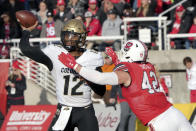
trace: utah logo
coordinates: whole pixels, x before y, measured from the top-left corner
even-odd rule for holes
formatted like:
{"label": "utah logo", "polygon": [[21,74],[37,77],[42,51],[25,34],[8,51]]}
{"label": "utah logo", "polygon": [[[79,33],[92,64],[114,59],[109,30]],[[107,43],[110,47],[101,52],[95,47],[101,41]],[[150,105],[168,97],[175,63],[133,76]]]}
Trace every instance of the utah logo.
{"label": "utah logo", "polygon": [[133,44],[134,43],[128,42],[127,42],[125,46],[124,51],[128,51]]}

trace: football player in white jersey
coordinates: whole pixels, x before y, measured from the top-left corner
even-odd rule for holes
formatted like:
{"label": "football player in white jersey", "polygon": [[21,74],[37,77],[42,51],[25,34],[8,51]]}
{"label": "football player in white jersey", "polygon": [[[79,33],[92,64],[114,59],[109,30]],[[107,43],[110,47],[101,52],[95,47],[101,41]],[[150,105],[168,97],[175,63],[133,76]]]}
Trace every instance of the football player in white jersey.
{"label": "football player in white jersey", "polygon": [[[74,70],[64,66],[58,59],[58,55],[62,52],[69,53],[76,58],[77,62],[84,66],[88,68],[95,69],[102,69],[100,68],[103,64],[103,59],[101,53],[96,52],[91,50],[87,50],[83,48],[86,38],[86,29],[82,21],[74,19],[67,21],[62,29],[61,34],[61,39],[62,45],[55,45],[51,44],[42,49],[35,47],[30,46],[29,39],[30,31],[35,28],[37,24],[31,27],[27,28],[21,26],[23,30],[22,35],[19,46],[23,54],[28,57],[47,66],[50,71],[56,82],[56,92],[58,103],[57,107],[57,111],[54,118],[52,122],[49,130],[56,131],[73,131],[76,126],[79,131],[99,131],[98,122],[94,110],[91,99],[91,88],[96,93],[103,96],[105,92],[105,86],[101,86],[87,81],[80,77]],[[99,88],[96,87],[99,86]]]}

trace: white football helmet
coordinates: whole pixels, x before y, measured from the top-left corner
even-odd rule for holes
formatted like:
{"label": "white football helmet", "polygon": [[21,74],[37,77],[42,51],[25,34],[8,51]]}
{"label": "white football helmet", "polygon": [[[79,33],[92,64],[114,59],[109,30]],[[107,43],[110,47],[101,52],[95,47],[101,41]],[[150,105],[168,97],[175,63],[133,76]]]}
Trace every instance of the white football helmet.
{"label": "white football helmet", "polygon": [[138,40],[128,40],[123,46],[121,50],[121,57],[120,61],[123,62],[131,62],[142,61],[146,61],[148,53],[148,50],[146,45],[142,42]]}

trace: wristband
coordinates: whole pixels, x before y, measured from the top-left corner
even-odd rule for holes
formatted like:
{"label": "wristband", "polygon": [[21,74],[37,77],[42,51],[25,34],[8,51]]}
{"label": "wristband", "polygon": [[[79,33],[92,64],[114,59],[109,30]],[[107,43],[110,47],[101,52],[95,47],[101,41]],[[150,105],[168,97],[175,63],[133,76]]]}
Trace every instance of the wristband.
{"label": "wristband", "polygon": [[78,66],[78,64],[74,64],[76,65],[73,67],[73,68],[75,71]]}

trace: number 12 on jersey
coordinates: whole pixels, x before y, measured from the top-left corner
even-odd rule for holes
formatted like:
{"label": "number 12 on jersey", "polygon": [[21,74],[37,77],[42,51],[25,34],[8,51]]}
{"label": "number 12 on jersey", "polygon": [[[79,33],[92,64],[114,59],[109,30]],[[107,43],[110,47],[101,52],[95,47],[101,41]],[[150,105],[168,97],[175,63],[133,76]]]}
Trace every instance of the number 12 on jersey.
{"label": "number 12 on jersey", "polygon": [[[77,89],[85,82],[83,80],[79,80],[79,82],[76,81],[80,78],[77,76],[73,77],[73,79],[70,79],[70,75],[65,75],[67,76],[64,76],[65,81],[64,90],[64,95],[83,95],[83,92],[78,92]],[[75,86],[72,87],[70,84],[71,83],[75,85]],[[71,94],[68,94],[69,90],[71,90]]]}

